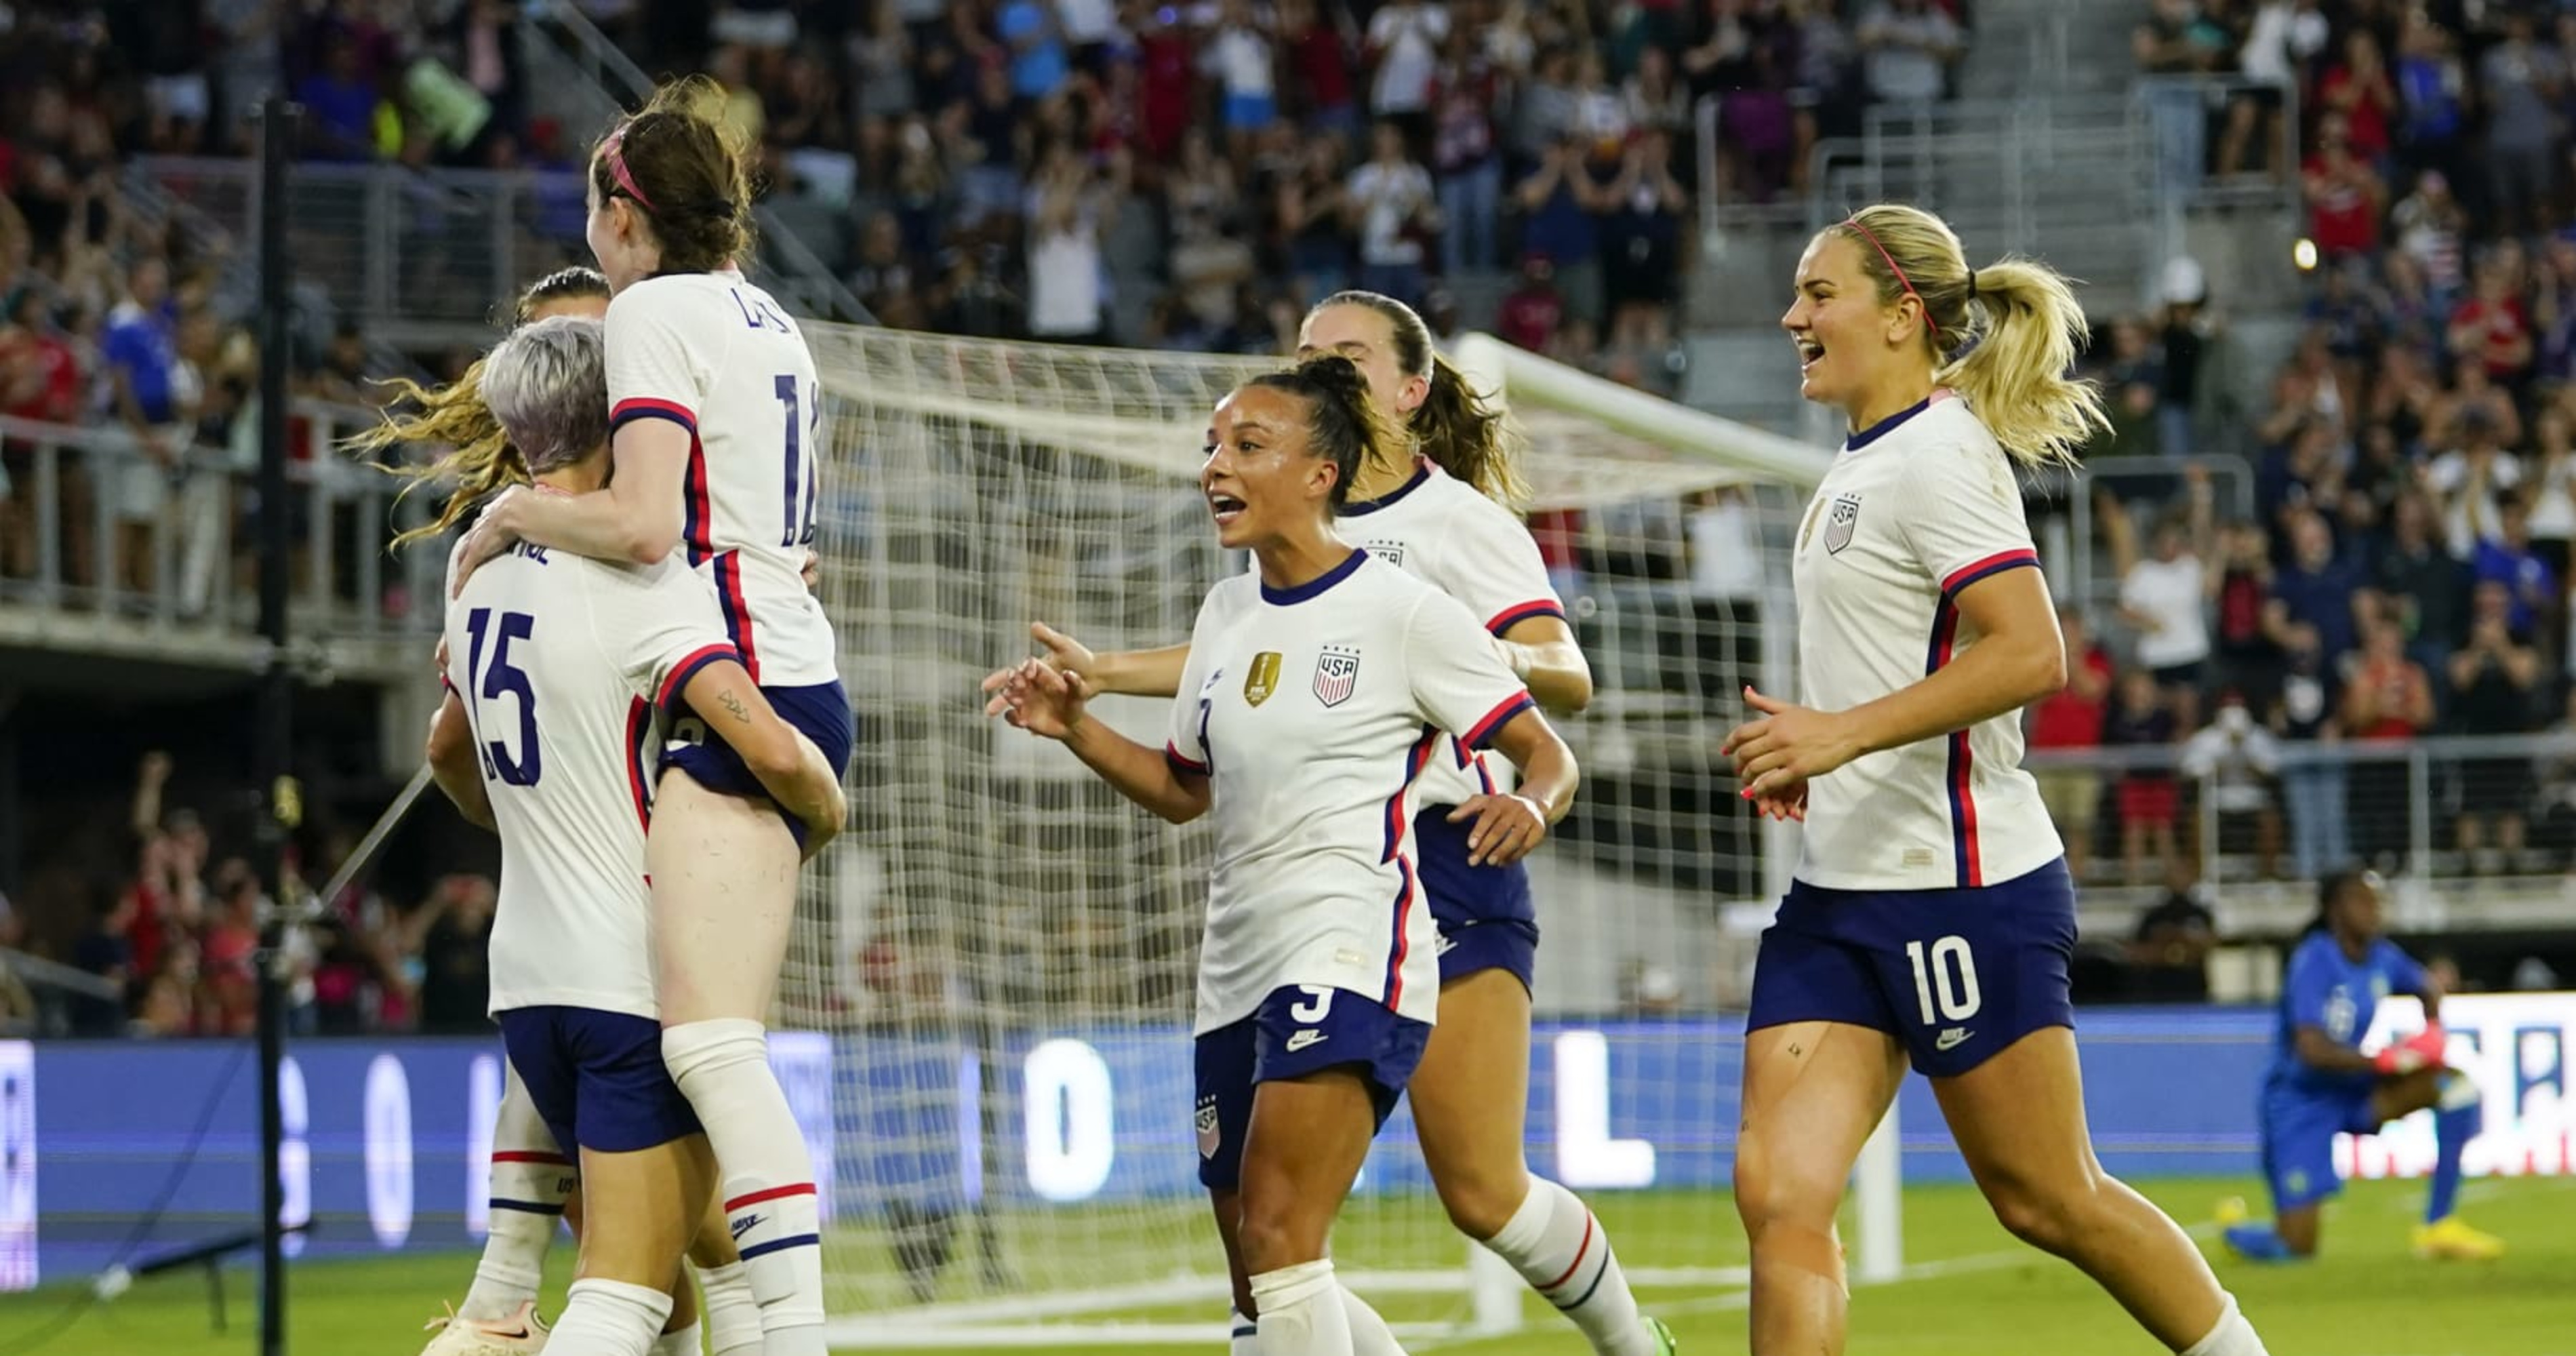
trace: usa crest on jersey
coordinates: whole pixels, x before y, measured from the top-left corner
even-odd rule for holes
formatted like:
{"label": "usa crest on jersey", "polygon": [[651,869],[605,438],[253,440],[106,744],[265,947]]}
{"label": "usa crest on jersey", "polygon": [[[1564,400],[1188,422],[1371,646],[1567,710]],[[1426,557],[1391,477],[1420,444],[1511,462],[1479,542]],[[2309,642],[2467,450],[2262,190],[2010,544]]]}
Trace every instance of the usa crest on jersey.
{"label": "usa crest on jersey", "polygon": [[1837,554],[1849,545],[1853,537],[1861,500],[1857,494],[1845,494],[1837,497],[1831,505],[1824,535],[1825,544],[1830,554]]}
{"label": "usa crest on jersey", "polygon": [[1386,564],[1402,567],[1405,556],[1405,545],[1400,542],[1372,541],[1364,544],[1364,549]]}
{"label": "usa crest on jersey", "polygon": [[1195,1113],[1194,1130],[1198,1149],[1203,1158],[1212,1158],[1222,1144],[1219,1110],[1215,1098],[1206,1097],[1199,1100]]}
{"label": "usa crest on jersey", "polygon": [[1357,669],[1360,661],[1359,652],[1354,648],[1327,646],[1322,649],[1313,679],[1312,690],[1319,703],[1326,708],[1338,706],[1349,698],[1355,690]]}

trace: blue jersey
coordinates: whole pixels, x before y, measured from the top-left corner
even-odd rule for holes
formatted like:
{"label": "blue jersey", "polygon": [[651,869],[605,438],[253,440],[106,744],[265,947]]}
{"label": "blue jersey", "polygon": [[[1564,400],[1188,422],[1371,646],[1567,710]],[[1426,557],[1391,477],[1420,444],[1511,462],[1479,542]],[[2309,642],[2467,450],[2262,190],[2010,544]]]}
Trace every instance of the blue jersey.
{"label": "blue jersey", "polygon": [[2327,931],[2306,935],[2293,951],[2282,993],[2275,1056],[2268,1081],[2301,1090],[2337,1094],[2371,1086],[2375,1076],[2365,1073],[2331,1073],[2309,1066],[2296,1054],[2296,1033],[2300,1027],[2316,1027],[2337,1044],[2356,1049],[2372,1025],[2378,1003],[2392,994],[2422,995],[2428,986],[2423,968],[2394,943],[2384,938],[2374,941],[2362,961],[2353,961]]}

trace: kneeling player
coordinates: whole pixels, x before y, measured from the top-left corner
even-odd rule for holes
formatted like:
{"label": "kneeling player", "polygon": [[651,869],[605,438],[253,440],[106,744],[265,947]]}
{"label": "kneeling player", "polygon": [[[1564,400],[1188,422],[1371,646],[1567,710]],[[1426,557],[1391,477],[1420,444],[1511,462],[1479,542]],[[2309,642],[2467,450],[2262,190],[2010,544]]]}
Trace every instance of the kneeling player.
{"label": "kneeling player", "polygon": [[[2276,1213],[2271,1223],[2242,1223],[2243,1203],[2233,1200],[2222,1207],[2229,1249],[2248,1259],[2270,1261],[2312,1257],[2319,1244],[2322,1202],[2340,1189],[2331,1154],[2337,1133],[2364,1134],[2425,1108],[2435,1108],[2437,1155],[2424,1222],[2414,1232],[2415,1253],[2428,1258],[2488,1259],[2502,1254],[2502,1242],[2465,1224],[2453,1212],[2461,1179],[2463,1149],[2480,1127],[2476,1087],[2465,1074],[2444,1066],[2444,1036],[2439,1023],[2440,987],[2409,955],[2382,934],[2381,882],[2374,873],[2344,870],[2321,883],[2320,914],[2293,952],[2283,990],[2276,1054],[2261,1095],[2262,1157]],[[2428,1025],[2371,1056],[2357,1048],[2372,1024],[2378,999],[2393,993],[2419,996]]]}
{"label": "kneeling player", "polygon": [[[503,867],[492,941],[492,1007],[531,1104],[560,1144],[578,1149],[588,1209],[579,1280],[547,1347],[558,1356],[636,1356],[649,1350],[697,1351],[694,1329],[656,1339],[671,1315],[681,1255],[715,1188],[715,1162],[696,1117],[663,1066],[643,862],[649,804],[644,793],[661,713],[681,705],[725,731],[774,796],[810,824],[809,846],[837,831],[844,815],[836,771],[771,710],[743,668],[706,589],[676,560],[629,567],[523,547],[475,574],[448,608],[445,728],[465,724],[475,767],[438,766],[442,788],[503,837]],[[541,489],[574,494],[598,488],[609,471],[599,324],[570,318],[543,321],[516,332],[487,359],[483,392],[508,441],[495,455],[522,457]]]}
{"label": "kneeling player", "polygon": [[1357,367],[1336,355],[1246,383],[1218,406],[1201,480],[1224,547],[1250,550],[1258,569],[1217,583],[1199,613],[1166,748],[1159,753],[1085,717],[1082,678],[1030,661],[1004,691],[1011,723],[1064,743],[1129,798],[1176,823],[1215,810],[1216,850],[1197,989],[1198,1147],[1243,1313],[1258,1315],[1257,1350],[1267,1356],[1331,1356],[1398,1351],[1382,1320],[1338,1284],[1328,1257],[1328,1232],[1374,1136],[1420,1057],[1435,1014],[1439,972],[1432,921],[1420,897],[1411,830],[1413,785],[1446,730],[1466,749],[1491,743],[1524,772],[1519,795],[1478,795],[1449,816],[1468,827],[1470,864],[1517,862],[1567,809],[1577,782],[1573,758],[1462,603],[1335,537],[1332,522],[1356,468],[1390,440]]}

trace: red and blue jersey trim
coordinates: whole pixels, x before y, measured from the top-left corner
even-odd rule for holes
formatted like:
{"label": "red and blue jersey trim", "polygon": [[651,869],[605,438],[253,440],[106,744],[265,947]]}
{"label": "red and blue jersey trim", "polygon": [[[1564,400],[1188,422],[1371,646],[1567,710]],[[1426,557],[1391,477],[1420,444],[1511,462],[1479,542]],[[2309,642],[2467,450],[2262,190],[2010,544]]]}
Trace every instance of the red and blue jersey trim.
{"label": "red and blue jersey trim", "polygon": [[1485,624],[1489,633],[1500,636],[1519,623],[1539,617],[1552,617],[1562,620],[1565,616],[1562,605],[1555,598],[1532,600],[1514,605],[1498,613]]}
{"label": "red and blue jersey trim", "polygon": [[[1953,851],[1957,887],[1971,888],[1983,885],[1976,810],[1972,792],[1973,756],[1969,730],[1963,729],[1948,735],[1945,783],[1952,824]],[[1953,601],[1946,594],[1937,607],[1925,666],[1927,677],[1947,665],[1954,656],[1959,613]]]}
{"label": "red and blue jersey trim", "polygon": [[760,680],[759,654],[754,639],[754,625],[743,587],[737,551],[727,551],[714,557],[712,566],[719,610],[739,658],[751,679],[757,684]]}
{"label": "red and blue jersey trim", "polygon": [[1409,952],[1409,916],[1419,892],[1412,863],[1403,850],[1410,823],[1407,801],[1411,788],[1434,755],[1442,736],[1437,727],[1426,723],[1407,750],[1403,778],[1386,805],[1381,863],[1392,863],[1398,867],[1399,879],[1393,902],[1393,935],[1388,956],[1383,1004],[1392,1011],[1400,1004],[1403,988],[1402,971]]}
{"label": "red and blue jersey trim", "polygon": [[1535,708],[1535,701],[1524,689],[1505,699],[1467,730],[1457,737],[1462,748],[1482,748],[1496,731],[1523,712]]}
{"label": "red and blue jersey trim", "polygon": [[2024,567],[2037,568],[2040,563],[2034,551],[2028,548],[2016,548],[1977,560],[1953,572],[1942,581],[1941,590],[1946,603],[1972,584],[2007,570]]}
{"label": "red and blue jersey trim", "polygon": [[649,769],[646,761],[650,754],[649,741],[652,725],[653,707],[640,697],[630,699],[626,731],[626,770],[632,804],[640,826],[649,833],[650,824]]}
{"label": "red and blue jersey trim", "polygon": [[709,665],[722,660],[739,661],[739,654],[729,645],[707,645],[693,651],[671,666],[659,688],[655,704],[658,709],[673,710],[679,705],[686,685],[700,671]]}
{"label": "red and blue jersey trim", "polygon": [[1174,744],[1167,742],[1164,751],[1165,760],[1174,770],[1202,777],[1210,776],[1210,765],[1190,759],[1180,752]]}
{"label": "red and blue jersey trim", "polygon": [[694,566],[703,562],[712,551],[712,514],[703,446],[694,411],[675,401],[648,397],[633,397],[616,403],[611,416],[611,433],[627,424],[642,419],[664,419],[685,428],[690,435],[690,449],[683,482],[683,520],[682,540],[689,552],[688,563]]}

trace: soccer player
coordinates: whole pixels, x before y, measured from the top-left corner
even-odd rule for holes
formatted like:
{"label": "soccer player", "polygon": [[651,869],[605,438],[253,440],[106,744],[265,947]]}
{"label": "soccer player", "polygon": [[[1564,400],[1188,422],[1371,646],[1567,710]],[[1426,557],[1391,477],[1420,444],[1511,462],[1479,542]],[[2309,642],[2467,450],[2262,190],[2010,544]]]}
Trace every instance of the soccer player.
{"label": "soccer player", "polygon": [[[504,491],[460,550],[462,578],[515,542],[602,559],[653,563],[677,548],[711,590],[746,669],[781,714],[844,768],[854,736],[831,624],[801,578],[819,499],[819,384],[801,332],[780,306],[734,267],[750,243],[747,155],[722,127],[722,90],[695,76],[667,86],[602,141],[588,166],[589,242],[613,292],[605,325],[615,473],[604,489],[571,497]],[[813,1171],[804,1140],[766,1057],[765,1022],[792,922],[803,825],[768,798],[719,723],[680,722],[663,762],[650,847],[666,1060],[706,1127],[722,1167],[725,1210],[761,1303],[767,1356],[824,1356],[820,1232]]]}
{"label": "soccer player", "polygon": [[[2454,1214],[2465,1146],[2479,1131],[2480,1113],[2476,1085],[2465,1073],[2446,1067],[2440,984],[2382,932],[2383,888],[2375,873],[2345,869],[2320,882],[2320,911],[2292,953],[2282,994],[2275,1058],[2265,1078],[2260,1105],[2264,1169],[2276,1215],[2271,1223],[2245,1223],[2242,1200],[2224,1203],[2225,1242],[2236,1255],[2260,1262],[2311,1258],[2318,1247],[2322,1202],[2341,1189],[2330,1155],[2338,1133],[2366,1134],[2412,1113],[2433,1107],[2437,1154],[2424,1221],[2413,1233],[2413,1250],[2425,1258],[2486,1260],[2502,1255],[2502,1241],[2469,1226]],[[2415,994],[2423,1004],[2426,1026],[2370,1056],[2359,1051],[2382,995]]]}
{"label": "soccer player", "polygon": [[2064,685],[2064,649],[2024,515],[2014,467],[2065,464],[2103,418],[2097,393],[2066,376],[2085,320],[2065,280],[2041,264],[2011,260],[1972,270],[1945,223],[1911,206],[1875,205],[1819,233],[1802,255],[1784,325],[1797,345],[1805,398],[1842,408],[1850,431],[1792,543],[1804,706],[1747,690],[1751,717],[1726,738],[1747,798],[1764,813],[1806,821],[1796,876],[1757,952],[1733,1189],[1752,1249],[1750,1319],[1753,1356],[1841,1352],[1848,1299],[1835,1215],[1860,1148],[1895,1096],[1907,1061],[1929,1078],[1960,1150],[1998,1219],[2024,1241],[2077,1264],[2167,1348],[2194,1356],[2257,1356],[2262,1344],[2185,1232],[2097,1163],[2084,1119],[2068,973],[2075,932],[2073,885],[2034,780],[2021,769],[2020,709]]}
{"label": "soccer player", "polygon": [[[492,948],[493,1010],[530,1105],[558,1145],[576,1148],[588,1193],[581,1266],[562,1319],[542,1345],[561,1356],[634,1356],[699,1350],[694,1323],[664,1335],[683,1284],[680,1259],[715,1188],[715,1162],[696,1115],[662,1063],[644,853],[649,811],[644,778],[662,712],[685,708],[726,728],[771,793],[806,821],[811,842],[836,832],[844,816],[838,769],[776,714],[752,682],[707,593],[678,561],[613,565],[523,546],[468,581],[447,608],[447,691],[433,733],[433,772],[467,816],[499,830],[505,851]],[[554,494],[590,493],[608,477],[608,423],[598,322],[560,316],[521,328],[492,352],[481,376],[481,394],[505,439],[499,459]],[[451,758],[461,734],[472,756]]]}
{"label": "soccer player", "polygon": [[[545,1257],[561,1219],[579,1225],[576,1165],[529,1103],[523,1082],[504,1060],[504,1089],[493,1128],[487,1235],[470,1290],[452,1313],[427,1324],[433,1335],[422,1356],[509,1356],[541,1350],[546,1329],[536,1310]],[[434,466],[403,471],[414,483],[453,478],[460,485],[435,523],[401,535],[399,543],[442,534],[488,493],[508,483],[525,483],[526,469],[481,394],[485,360],[477,360],[451,385],[432,389],[400,381],[393,383],[417,411],[392,417],[351,441],[358,450],[382,452],[403,444],[444,444],[453,450]],[[707,1335],[716,1356],[744,1356],[760,1348],[759,1309],[718,1201],[710,1197],[710,1213],[690,1245],[689,1257],[702,1297]],[[513,309],[513,327],[560,315],[602,320],[610,294],[605,277],[590,268],[568,267],[543,277],[520,294]],[[475,755],[461,721],[438,726],[431,759],[469,769]],[[692,1307],[684,1291],[674,1330],[685,1330]],[[599,389],[579,398],[606,409],[605,383]],[[443,676],[448,660],[443,639],[437,664]]]}
{"label": "soccer player", "polygon": [[[1471,797],[1445,815],[1463,828],[1469,865],[1518,862],[1568,808],[1578,776],[1571,756],[1465,606],[1335,535],[1334,515],[1360,467],[1394,438],[1353,362],[1334,354],[1244,384],[1216,408],[1202,480],[1222,546],[1251,551],[1257,568],[1218,583],[1200,610],[1166,748],[1157,752],[1084,717],[1084,677],[1031,660],[1002,695],[1010,723],[1060,741],[1123,794],[1175,823],[1215,812],[1216,854],[1201,958],[1195,1029],[1201,1179],[1212,1194],[1240,1304],[1260,1317],[1252,1349],[1264,1356],[1325,1356],[1398,1349],[1373,1313],[1345,1298],[1326,1253],[1330,1226],[1374,1135],[1419,1060],[1441,997],[1433,927],[1422,898],[1412,799],[1424,766],[1448,746],[1497,748],[1523,773],[1519,791]],[[1363,1349],[1353,1319],[1373,1328]]]}
{"label": "soccer player", "polygon": [[[1603,1227],[1573,1192],[1528,1172],[1524,1148],[1533,977],[1538,931],[1527,873],[1518,863],[1470,865],[1464,830],[1449,813],[1509,771],[1454,745],[1438,750],[1417,794],[1415,824],[1422,889],[1438,933],[1442,1012],[1408,1091],[1428,1171],[1452,1224],[1499,1255],[1579,1328],[1601,1356],[1657,1356],[1673,1349],[1664,1325],[1642,1316]],[[1308,313],[1300,333],[1300,357],[1337,353],[1359,365],[1378,411],[1410,432],[1356,471],[1339,529],[1348,539],[1456,598],[1484,623],[1495,647],[1548,712],[1577,713],[1591,700],[1591,677],[1532,538],[1513,510],[1528,498],[1505,421],[1433,347],[1427,325],[1408,305],[1376,293],[1352,290],[1329,297]],[[1177,694],[1190,647],[1094,655],[1076,641],[1041,625],[1032,629],[1051,667],[1081,672],[1088,690],[1166,696]],[[988,678],[987,689],[1005,687],[1016,669]],[[1234,1329],[1249,1332],[1248,1315],[1237,1313]]]}

